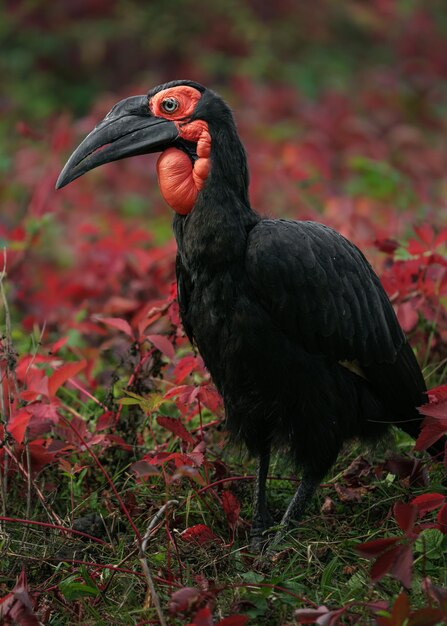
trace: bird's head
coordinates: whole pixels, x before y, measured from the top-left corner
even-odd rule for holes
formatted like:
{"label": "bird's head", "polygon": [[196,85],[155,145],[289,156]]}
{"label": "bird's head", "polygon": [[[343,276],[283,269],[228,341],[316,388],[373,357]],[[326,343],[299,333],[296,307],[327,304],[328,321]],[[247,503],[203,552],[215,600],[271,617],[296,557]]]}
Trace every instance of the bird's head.
{"label": "bird's head", "polygon": [[245,153],[238,137],[230,109],[217,94],[197,83],[190,81],[174,81],[151,89],[147,95],[130,97],[117,103],[106,116],[81,143],[72,154],[62,171],[56,184],[57,189],[61,188],[90,170],[103,164],[132,156],[160,152],[157,169],[161,192],[168,204],[179,214],[186,215],[193,209],[199,194],[205,187],[213,174],[218,170],[220,180],[225,182],[245,196],[248,182]]}

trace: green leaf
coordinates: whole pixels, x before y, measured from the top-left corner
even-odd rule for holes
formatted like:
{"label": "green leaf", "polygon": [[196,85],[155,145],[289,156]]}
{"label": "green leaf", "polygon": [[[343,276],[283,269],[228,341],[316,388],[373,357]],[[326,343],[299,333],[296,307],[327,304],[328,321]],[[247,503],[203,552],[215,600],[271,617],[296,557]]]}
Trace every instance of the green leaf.
{"label": "green leaf", "polygon": [[62,581],[59,585],[60,590],[66,599],[70,601],[74,601],[79,599],[83,597],[95,597],[100,594],[100,590],[95,586],[88,585],[82,582],[78,582],[68,579],[69,580]]}
{"label": "green leaf", "polygon": [[326,566],[322,574],[321,579],[320,585],[322,593],[326,594],[333,590],[336,585],[337,577],[334,576],[336,570],[337,570],[339,563],[338,557],[334,557]]}
{"label": "green leaf", "polygon": [[419,534],[414,547],[416,553],[425,554],[425,558],[431,560],[437,560],[442,559],[446,552],[446,546],[444,541],[445,535],[440,530],[433,528],[425,529]]}
{"label": "green leaf", "polygon": [[247,571],[241,575],[241,577],[245,582],[252,583],[260,583],[264,581],[264,575],[260,573],[258,573],[254,571]]}
{"label": "green leaf", "polygon": [[117,400],[117,403],[123,405],[140,405],[142,401],[138,400],[134,398],[128,398],[124,397]]}

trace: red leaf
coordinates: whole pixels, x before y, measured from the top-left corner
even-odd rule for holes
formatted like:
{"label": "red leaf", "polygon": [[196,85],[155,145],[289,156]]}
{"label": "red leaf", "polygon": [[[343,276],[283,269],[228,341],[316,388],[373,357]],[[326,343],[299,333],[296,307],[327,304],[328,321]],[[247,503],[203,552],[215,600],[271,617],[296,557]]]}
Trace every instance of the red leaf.
{"label": "red leaf", "polygon": [[198,611],[194,617],[194,621],[187,626],[213,626],[213,622],[212,615],[211,611],[208,605]]}
{"label": "red leaf", "polygon": [[445,399],[436,402],[431,402],[424,405],[417,410],[424,415],[432,417],[444,422],[447,430],[447,400]]}
{"label": "red leaf", "polygon": [[178,385],[168,390],[165,394],[165,398],[168,399],[175,397],[178,397],[181,401],[185,403],[189,403],[196,399],[197,395],[199,391],[199,387],[192,385]]}
{"label": "red leaf", "polygon": [[419,320],[419,315],[412,302],[404,302],[397,305],[397,315],[402,328],[406,333],[410,333],[417,324]]}
{"label": "red leaf", "polygon": [[217,626],[245,626],[249,619],[247,616],[239,615],[233,615],[225,618],[220,621],[215,625]]}
{"label": "red leaf", "polygon": [[115,426],[116,424],[116,419],[115,414],[111,411],[106,411],[98,418],[95,429],[97,433],[98,432]]}
{"label": "red leaf", "polygon": [[440,530],[445,534],[447,534],[447,504],[444,504],[438,513],[437,518],[439,529]]}
{"label": "red leaf", "polygon": [[412,613],[411,614],[406,626],[436,626],[442,622],[442,620],[445,620],[445,612],[441,609],[427,607],[425,608],[419,609]]}
{"label": "red leaf", "polygon": [[436,248],[443,243],[447,242],[447,228],[445,228],[439,232],[435,239],[434,243],[433,248]]}
{"label": "red leaf", "polygon": [[428,473],[424,464],[420,459],[400,457],[395,456],[387,460],[384,465],[384,469],[396,475],[400,478],[409,478],[410,485],[427,487],[429,481],[428,478]]}
{"label": "red leaf", "polygon": [[403,626],[404,622],[408,618],[410,611],[410,605],[408,596],[405,592],[401,592],[394,603],[391,614],[391,619],[390,623],[393,626]]}
{"label": "red leaf", "polygon": [[200,590],[194,587],[185,587],[173,593],[169,602],[168,607],[169,612],[174,615],[180,612],[184,612],[189,611],[196,606],[201,597],[201,593]]}
{"label": "red leaf", "polygon": [[442,494],[434,493],[430,493],[428,494],[423,494],[414,498],[410,504],[415,505],[418,509],[420,519],[428,512],[432,511],[440,506],[445,502],[445,498]]}
{"label": "red leaf", "polygon": [[184,541],[196,543],[200,545],[204,545],[215,542],[220,542],[220,540],[213,532],[209,527],[203,524],[198,524],[185,529],[180,535]]}
{"label": "red leaf", "polygon": [[176,398],[175,402],[180,411],[184,414],[188,413],[193,408],[198,409],[197,398],[200,390],[200,386],[190,385],[178,385],[166,392],[164,397],[167,399]]}
{"label": "red leaf", "polygon": [[238,500],[231,491],[225,490],[222,494],[222,502],[223,508],[227,518],[228,523],[230,527],[234,528],[239,518],[241,506]]}
{"label": "red leaf", "polygon": [[158,475],[159,471],[151,464],[144,460],[140,460],[132,464],[130,469],[136,473],[139,477],[146,478],[153,475]]}
{"label": "red leaf", "polygon": [[9,623],[21,626],[41,626],[41,623],[34,612],[32,601],[28,592],[28,589],[25,572],[23,569],[13,590],[4,597],[0,599],[0,617],[1,623],[7,624]]}
{"label": "red leaf", "polygon": [[441,424],[431,418],[426,418],[423,423],[421,432],[416,441],[415,446],[415,450],[418,451],[424,450],[428,448],[441,438],[446,433],[446,428]]}
{"label": "red leaf", "polygon": [[50,376],[48,383],[48,387],[49,397],[54,396],[59,388],[69,379],[73,377],[86,367],[87,363],[84,359],[83,361],[67,363],[63,365],[56,371]]}
{"label": "red leaf", "polygon": [[434,233],[433,229],[431,225],[427,223],[424,223],[419,226],[415,226],[414,229],[415,232],[422,241],[428,246],[432,244],[434,237]]}
{"label": "red leaf", "polygon": [[32,368],[27,373],[26,377],[27,389],[21,393],[22,399],[32,402],[42,395],[48,397],[49,393],[48,388],[49,383],[48,378],[43,371],[36,368]]}
{"label": "red leaf", "polygon": [[56,341],[51,347],[50,345],[49,352],[51,354],[57,354],[62,347],[68,342],[68,337],[64,337]]}
{"label": "red leaf", "polygon": [[177,436],[184,442],[190,444],[194,445],[194,439],[189,431],[183,425],[180,420],[172,417],[164,416],[157,416],[157,423],[164,428],[165,428]]}
{"label": "red leaf", "polygon": [[195,447],[192,451],[187,453],[187,457],[191,460],[194,466],[199,467],[203,466],[204,460],[204,454],[206,446],[204,441],[200,441]]}
{"label": "red leaf", "polygon": [[391,537],[387,538],[375,540],[358,545],[355,549],[363,556],[367,558],[374,558],[378,556],[394,545],[399,541],[399,537]]}
{"label": "red leaf", "polygon": [[21,409],[10,418],[7,428],[8,431],[20,445],[23,441],[26,429],[32,416],[26,409]]}
{"label": "red leaf", "polygon": [[[447,385],[441,385],[430,389],[427,393],[430,401],[429,404],[437,403],[447,399]],[[425,407],[428,405],[422,405]]]}
{"label": "red leaf", "polygon": [[221,397],[215,387],[211,384],[207,383],[199,387],[199,391],[198,396],[202,404],[208,408],[214,414],[218,413],[222,406],[222,401]]}
{"label": "red leaf", "polygon": [[100,322],[106,325],[117,329],[123,332],[134,340],[134,334],[132,329],[129,323],[125,320],[121,318],[105,317],[97,317],[96,319]]}
{"label": "red leaf", "polygon": [[399,243],[393,239],[387,238],[381,239],[376,239],[373,244],[381,251],[386,253],[391,254],[399,247]]}
{"label": "red leaf", "polygon": [[329,613],[329,609],[325,606],[321,606],[317,609],[296,609],[294,615],[299,624],[314,624],[318,619],[320,617]]}
{"label": "red leaf", "polygon": [[421,242],[415,239],[410,239],[408,242],[407,247],[408,251],[411,255],[418,256],[424,254],[427,250],[426,246],[422,245]]}
{"label": "red leaf", "polygon": [[134,448],[129,444],[124,441],[121,437],[113,434],[107,434],[106,436],[106,440],[109,441],[119,447],[123,450],[127,452],[133,452]]}
{"label": "red leaf", "polygon": [[54,424],[58,423],[60,417],[58,413],[59,403],[58,398],[53,398],[51,402],[47,403],[38,401],[28,405],[26,408],[28,412],[32,415],[34,419],[32,425],[34,427],[36,426],[36,422],[50,422]]}
{"label": "red leaf", "polygon": [[339,619],[346,610],[347,606],[342,607],[342,608],[330,611],[324,606],[322,606],[317,609],[299,609],[295,611],[295,617],[301,624],[315,623],[321,626],[336,626],[340,623]]}
{"label": "red leaf", "polygon": [[160,335],[148,335],[147,338],[158,350],[164,354],[171,360],[174,358],[175,354],[174,348],[172,344],[166,336]]}
{"label": "red leaf", "polygon": [[142,336],[147,327],[149,326],[159,319],[162,315],[162,310],[153,310],[149,311],[148,316],[139,322],[138,327],[139,336]]}
{"label": "red leaf", "polygon": [[343,614],[346,610],[347,607],[342,607],[342,608],[330,611],[327,615],[321,616],[317,621],[318,626],[340,626],[340,619]]}
{"label": "red leaf", "polygon": [[178,362],[174,370],[173,375],[174,380],[176,384],[181,383],[197,366],[197,361],[196,357],[192,356],[185,356]]}
{"label": "red leaf", "polygon": [[40,439],[29,442],[29,448],[31,460],[31,467],[33,472],[35,473],[41,470],[44,466],[54,462],[56,457],[56,453],[48,450],[45,446],[45,439]]}
{"label": "red leaf", "polygon": [[405,588],[410,589],[411,587],[413,558],[411,546],[407,545],[405,546],[401,546],[394,562],[391,568],[390,573],[399,581],[400,581]]}
{"label": "red leaf", "polygon": [[204,477],[200,474],[199,470],[189,465],[183,465],[176,470],[171,479],[172,482],[179,481],[183,476],[196,481],[200,485],[204,487],[206,484]]}
{"label": "red leaf", "polygon": [[380,556],[373,565],[370,572],[372,582],[376,582],[383,578],[386,574],[390,572],[394,562],[400,551],[400,546],[395,546],[397,547],[392,548]]}
{"label": "red leaf", "polygon": [[183,465],[187,465],[192,463],[187,454],[177,452],[171,453],[163,452],[159,452],[149,459],[149,463],[153,465],[161,465],[169,461],[173,460],[177,468]]}
{"label": "red leaf", "polygon": [[434,601],[437,604],[443,609],[447,612],[447,589],[438,586],[433,584],[430,578],[426,577],[422,583],[422,587],[427,598],[430,604]]}
{"label": "red leaf", "polygon": [[411,531],[418,516],[418,508],[412,504],[405,503],[401,502],[396,502],[393,509],[394,515],[397,522],[402,531],[407,534]]}

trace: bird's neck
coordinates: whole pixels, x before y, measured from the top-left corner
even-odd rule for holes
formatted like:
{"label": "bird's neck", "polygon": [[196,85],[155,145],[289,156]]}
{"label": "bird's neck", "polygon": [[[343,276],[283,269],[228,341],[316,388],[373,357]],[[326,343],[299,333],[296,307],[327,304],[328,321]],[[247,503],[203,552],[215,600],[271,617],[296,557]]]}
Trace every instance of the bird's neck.
{"label": "bird's neck", "polygon": [[206,189],[217,195],[230,194],[251,211],[248,194],[249,179],[246,154],[235,127],[232,123],[216,126],[210,122],[209,129],[211,140],[211,167],[207,180]]}
{"label": "bird's neck", "polygon": [[198,195],[193,208],[188,215],[176,215],[174,221],[174,229],[179,251],[186,266],[200,268],[205,267],[212,271],[237,265],[244,258],[248,234],[260,218],[250,207],[248,196],[248,173],[245,152],[234,127],[215,129],[210,123],[211,145],[211,166],[205,185]]}

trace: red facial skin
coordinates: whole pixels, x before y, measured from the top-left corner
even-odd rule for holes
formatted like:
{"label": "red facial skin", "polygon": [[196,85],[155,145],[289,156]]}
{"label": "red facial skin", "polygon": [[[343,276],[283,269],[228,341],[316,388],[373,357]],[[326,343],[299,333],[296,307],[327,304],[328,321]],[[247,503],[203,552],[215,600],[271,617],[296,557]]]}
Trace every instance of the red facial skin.
{"label": "red facial skin", "polygon": [[[178,86],[161,91],[151,98],[149,106],[153,115],[174,121],[182,138],[197,144],[196,151],[199,158],[192,164],[190,158],[182,151],[176,148],[169,148],[162,153],[157,162],[157,168],[160,190],[166,202],[179,214],[186,215],[193,209],[199,191],[203,188],[210,170],[211,139],[207,123],[201,120],[189,122],[187,120],[194,110],[201,96],[200,91],[188,86]],[[163,109],[163,102],[169,98],[175,98],[179,105],[174,112],[168,112]]]}

